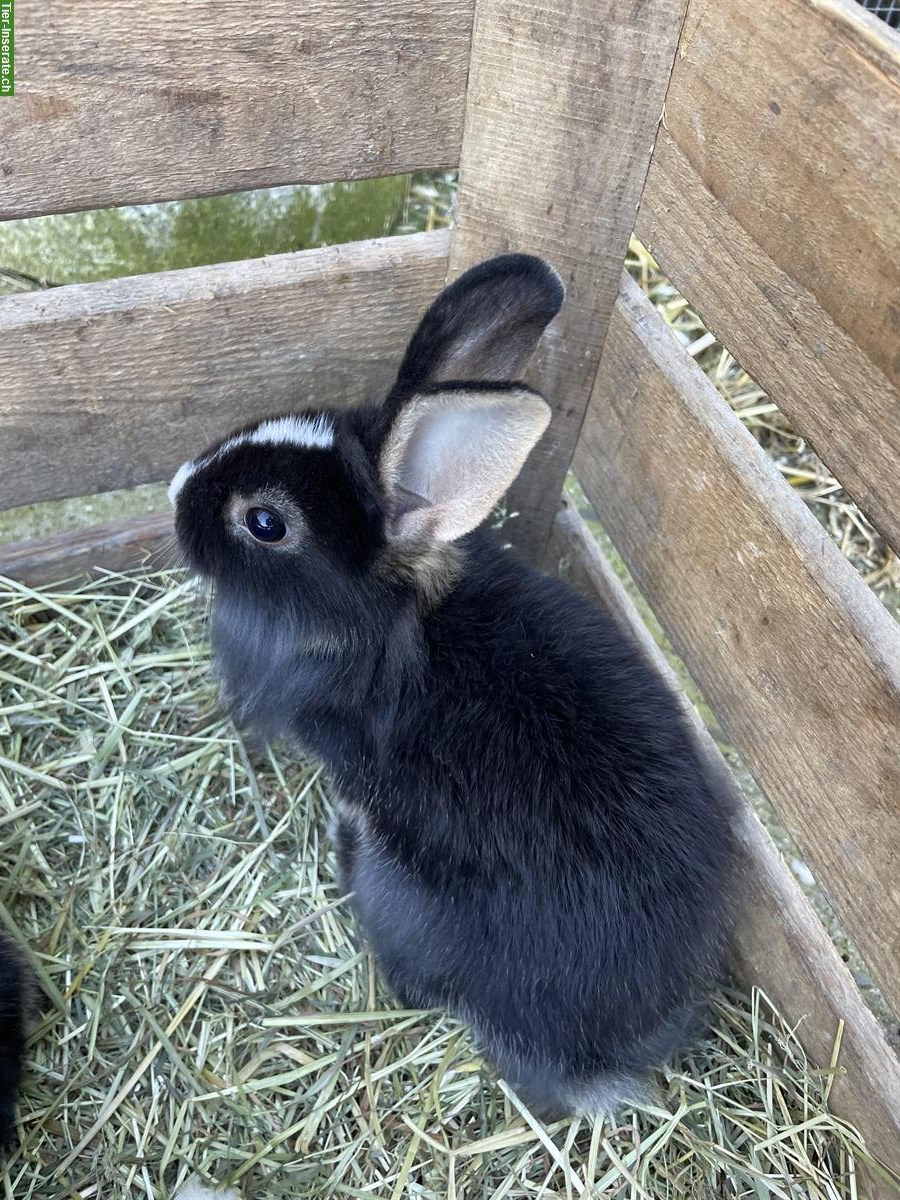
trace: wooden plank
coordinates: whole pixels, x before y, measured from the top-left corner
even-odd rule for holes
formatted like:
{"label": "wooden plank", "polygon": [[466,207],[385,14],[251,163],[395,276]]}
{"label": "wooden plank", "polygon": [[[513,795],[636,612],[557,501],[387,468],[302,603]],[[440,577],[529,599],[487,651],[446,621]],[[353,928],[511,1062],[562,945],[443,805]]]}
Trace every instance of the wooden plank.
{"label": "wooden plank", "polygon": [[166,478],[190,455],[241,422],[308,403],[339,404],[361,399],[366,389],[384,383],[398,364],[408,336],[444,281],[449,242],[447,230],[245,261],[12,296],[0,303],[0,441],[3,445],[0,508],[52,498],[108,490]]}
{"label": "wooden plank", "polygon": [[498,252],[514,250],[543,254],[561,274],[569,293],[563,312],[544,337],[529,376],[554,404],[553,422],[509,495],[509,507],[521,515],[506,527],[512,541],[538,561],[545,545],[595,373],[658,121],[686,0],[644,0],[639,4],[622,4],[620,0],[568,0],[564,4],[535,0],[477,0],[451,273]]}
{"label": "wooden plank", "polygon": [[[788,1022],[795,1026],[811,1060],[824,1070],[829,1064],[839,1022],[844,1022],[840,1064],[845,1073],[836,1079],[830,1097],[831,1110],[860,1128],[871,1151],[900,1173],[900,1066],[878,1023],[864,1003],[850,975],[812,907],[785,864],[776,846],[742,795],[734,777],[630,599],[580,515],[568,506],[557,517],[546,560],[549,568],[560,573],[610,611],[629,630],[669,687],[675,692],[696,735],[701,750],[739,816],[737,830],[745,866],[741,920],[735,935],[733,965],[743,986],[762,988]],[[868,1197],[896,1196],[896,1188],[869,1179]]]}
{"label": "wooden plank", "polygon": [[448,5],[429,0],[410,5],[402,0],[314,0],[298,6],[289,0],[270,0],[264,5],[210,4],[204,0],[159,0],[150,6],[115,0],[80,6],[68,0],[18,0],[16,96],[6,103],[0,157],[0,216],[7,217],[139,203],[302,182],[321,182],[455,166],[460,157],[464,98],[474,0]]}
{"label": "wooden plank", "polygon": [[625,277],[574,462],[577,476],[634,576],[735,745],[803,852],[896,1013],[900,1008],[900,629],[710,384],[636,285]]}
{"label": "wooden plank", "polygon": [[175,565],[173,515],[167,512],[138,518],[133,517],[73,531],[0,546],[0,576],[20,580],[31,586],[39,587],[89,573],[97,567],[115,571],[126,571],[135,569],[156,570]]}
{"label": "wooden plank", "polygon": [[740,0],[718,5],[692,0],[666,101],[666,119],[657,142],[637,218],[637,234],[709,326],[802,433],[897,550],[900,546],[900,200],[900,38],[852,0]]}
{"label": "wooden plank", "polygon": [[159,0],[147,5],[121,0],[76,4],[68,0],[17,0],[16,95],[5,104],[0,160],[0,215],[5,218],[212,194],[289,183],[355,179],[458,164],[474,0],[447,5],[437,0],[312,0],[269,0],[262,5],[184,0]]}

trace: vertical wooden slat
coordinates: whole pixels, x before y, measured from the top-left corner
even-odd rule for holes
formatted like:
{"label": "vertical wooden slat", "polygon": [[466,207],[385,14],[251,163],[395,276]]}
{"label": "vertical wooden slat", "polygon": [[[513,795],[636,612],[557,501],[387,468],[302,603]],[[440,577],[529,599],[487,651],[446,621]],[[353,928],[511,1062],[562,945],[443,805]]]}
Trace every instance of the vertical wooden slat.
{"label": "vertical wooden slat", "polygon": [[461,162],[457,225],[451,255],[451,275],[488,256],[511,249],[544,255],[562,275],[568,291],[567,304],[539,350],[530,376],[554,404],[553,423],[510,494],[510,508],[521,514],[505,528],[511,540],[537,560],[548,539],[561,487],[588,400],[650,156],[682,22],[685,0],[646,0],[642,3],[598,0],[477,0]]}

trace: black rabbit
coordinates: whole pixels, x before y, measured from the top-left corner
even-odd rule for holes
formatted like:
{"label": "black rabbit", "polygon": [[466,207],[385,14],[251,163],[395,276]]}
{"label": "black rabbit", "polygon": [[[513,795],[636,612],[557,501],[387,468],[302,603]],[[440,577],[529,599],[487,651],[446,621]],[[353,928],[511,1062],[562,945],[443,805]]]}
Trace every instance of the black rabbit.
{"label": "black rabbit", "polygon": [[32,990],[30,973],[18,951],[9,941],[0,936],[0,1155],[12,1143],[16,1101],[22,1074],[22,1063],[28,1013],[32,1002]]}
{"label": "black rabbit", "polygon": [[171,484],[178,536],[190,565],[215,582],[213,644],[226,695],[238,718],[269,737],[286,732],[325,762],[339,800],[339,863],[360,920],[394,991],[407,1006],[443,1006],[470,1022],[485,1053],[526,1100],[546,1111],[604,1109],[642,1094],[647,1073],[683,1041],[721,960],[734,860],[729,814],[699,761],[676,704],[611,618],[560,582],[533,571],[481,527],[547,426],[551,411],[539,395],[517,379],[564,297],[560,278],[538,258],[507,254],[467,271],[435,301],[411,340],[392,390],[380,406],[301,412],[248,426],[182,467]]}

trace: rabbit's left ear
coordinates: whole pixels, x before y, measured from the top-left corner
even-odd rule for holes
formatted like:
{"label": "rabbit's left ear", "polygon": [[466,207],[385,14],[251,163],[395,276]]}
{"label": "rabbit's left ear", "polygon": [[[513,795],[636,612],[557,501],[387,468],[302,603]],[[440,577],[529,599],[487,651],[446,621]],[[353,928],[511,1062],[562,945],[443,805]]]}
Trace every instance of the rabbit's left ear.
{"label": "rabbit's left ear", "polygon": [[560,277],[546,261],[531,255],[507,254],[481,263],[464,273],[438,296],[426,313],[410,341],[396,380],[402,393],[447,381],[506,381],[520,379],[548,322],[561,310],[565,291]]}
{"label": "rabbit's left ear", "polygon": [[391,427],[381,451],[380,470],[389,505],[388,538],[395,543],[452,542],[475,528],[484,520],[519,473],[529,453],[550,422],[550,408],[539,394],[519,384],[505,388],[468,385],[415,394],[405,405]]}

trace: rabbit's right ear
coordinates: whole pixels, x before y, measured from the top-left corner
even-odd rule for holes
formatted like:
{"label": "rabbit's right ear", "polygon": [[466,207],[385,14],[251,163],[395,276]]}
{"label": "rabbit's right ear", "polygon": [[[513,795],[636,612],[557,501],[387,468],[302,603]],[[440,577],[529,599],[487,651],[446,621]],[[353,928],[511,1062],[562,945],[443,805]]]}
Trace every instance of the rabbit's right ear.
{"label": "rabbit's right ear", "polygon": [[546,326],[559,311],[564,300],[564,287],[558,274],[541,258],[522,254],[506,254],[484,262],[468,270],[443,291],[427,311],[410,342],[396,379],[402,393],[448,381],[507,381],[520,380]]}
{"label": "rabbit's right ear", "polygon": [[452,386],[415,395],[403,409],[385,441],[380,464],[382,484],[389,503],[388,540],[400,549],[455,541],[484,521],[518,474],[533,447],[547,427],[552,411],[541,396],[523,385],[475,385]]}

